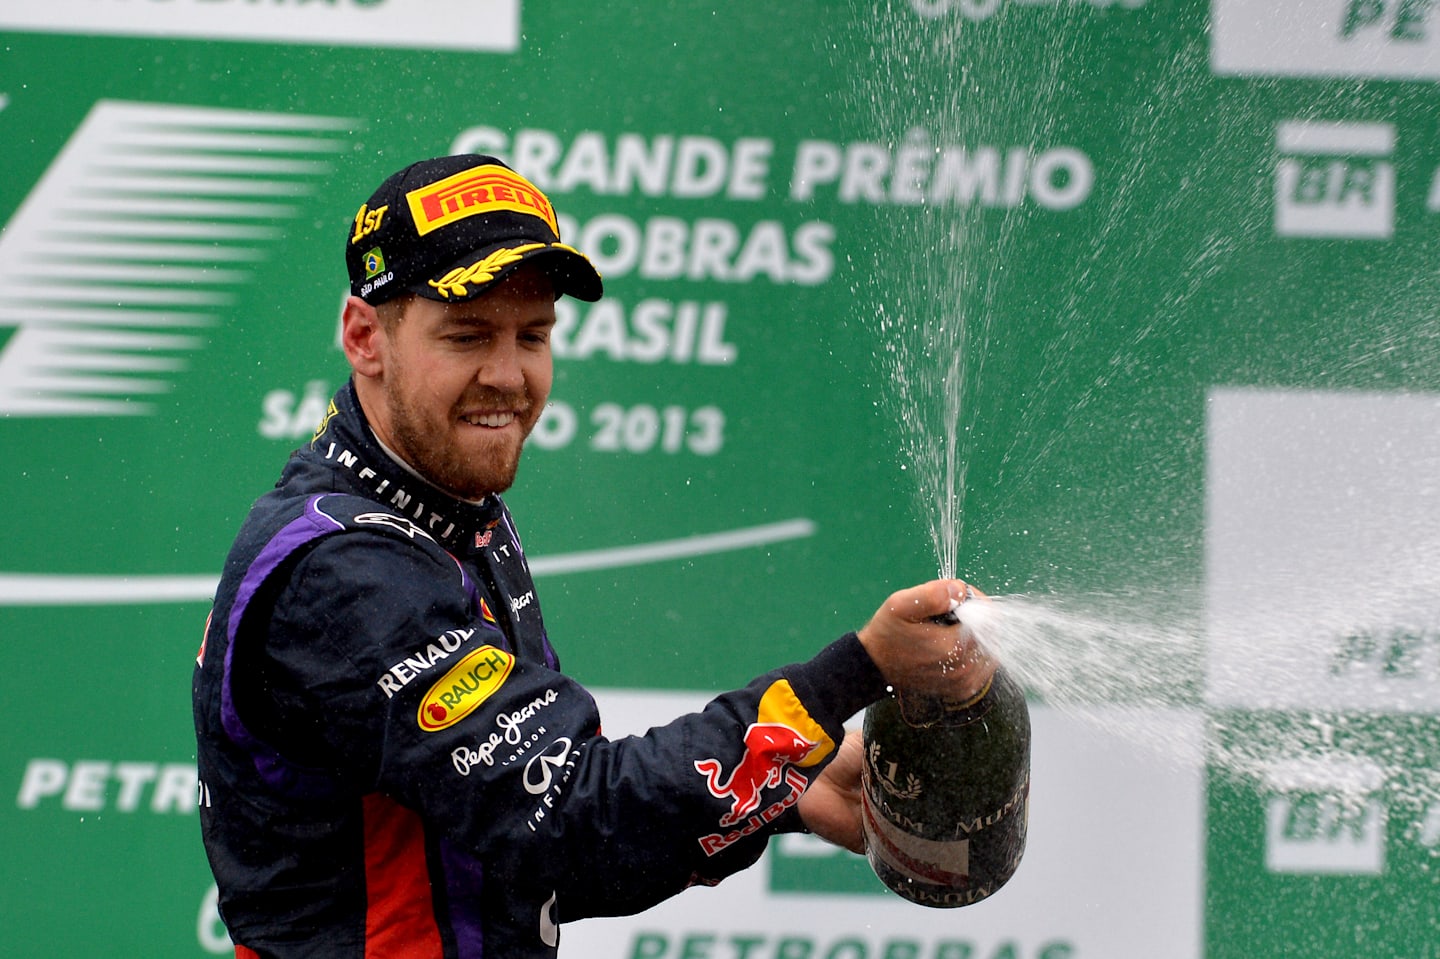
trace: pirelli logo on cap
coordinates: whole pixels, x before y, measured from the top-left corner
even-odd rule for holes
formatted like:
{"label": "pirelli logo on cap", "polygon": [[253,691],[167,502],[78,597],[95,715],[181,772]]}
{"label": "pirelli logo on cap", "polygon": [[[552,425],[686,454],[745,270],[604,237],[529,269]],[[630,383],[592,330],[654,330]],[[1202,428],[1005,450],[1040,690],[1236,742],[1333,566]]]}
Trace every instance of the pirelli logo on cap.
{"label": "pirelli logo on cap", "polygon": [[408,193],[407,198],[417,232],[420,236],[473,215],[502,210],[532,215],[543,219],[557,235],[558,227],[552,206],[543,193],[526,179],[504,167],[486,165],[467,170]]}

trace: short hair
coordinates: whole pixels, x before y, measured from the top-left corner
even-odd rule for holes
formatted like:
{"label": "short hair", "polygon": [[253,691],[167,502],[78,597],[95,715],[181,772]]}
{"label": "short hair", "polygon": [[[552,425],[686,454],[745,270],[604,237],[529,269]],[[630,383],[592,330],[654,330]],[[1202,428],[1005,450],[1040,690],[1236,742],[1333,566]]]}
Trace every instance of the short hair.
{"label": "short hair", "polygon": [[375,309],[379,320],[383,328],[387,331],[393,331],[403,317],[408,307],[417,297],[415,293],[405,292],[393,298],[376,305]]}

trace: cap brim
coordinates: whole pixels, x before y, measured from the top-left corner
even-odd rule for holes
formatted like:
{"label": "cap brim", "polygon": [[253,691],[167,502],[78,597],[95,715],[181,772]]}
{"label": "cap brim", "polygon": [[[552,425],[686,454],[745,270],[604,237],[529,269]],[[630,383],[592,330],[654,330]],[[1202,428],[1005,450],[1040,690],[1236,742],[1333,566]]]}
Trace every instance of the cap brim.
{"label": "cap brim", "polygon": [[544,269],[551,279],[557,296],[566,295],[588,302],[598,301],[604,293],[600,275],[588,258],[573,248],[561,243],[507,242],[472,252],[427,281],[411,285],[408,290],[422,297],[441,302],[464,302],[482,295],[524,263],[533,262]]}

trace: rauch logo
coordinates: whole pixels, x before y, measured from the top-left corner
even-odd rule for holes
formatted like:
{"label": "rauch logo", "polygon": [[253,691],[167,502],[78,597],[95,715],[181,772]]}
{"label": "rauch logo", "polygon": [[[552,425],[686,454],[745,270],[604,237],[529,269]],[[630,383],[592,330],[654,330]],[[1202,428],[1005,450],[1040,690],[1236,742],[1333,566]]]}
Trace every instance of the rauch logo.
{"label": "rauch logo", "polygon": [[514,658],[498,648],[486,645],[479,648],[464,657],[431,687],[420,704],[416,718],[421,729],[427,732],[433,732],[449,728],[468,716],[503,685],[513,668]]}

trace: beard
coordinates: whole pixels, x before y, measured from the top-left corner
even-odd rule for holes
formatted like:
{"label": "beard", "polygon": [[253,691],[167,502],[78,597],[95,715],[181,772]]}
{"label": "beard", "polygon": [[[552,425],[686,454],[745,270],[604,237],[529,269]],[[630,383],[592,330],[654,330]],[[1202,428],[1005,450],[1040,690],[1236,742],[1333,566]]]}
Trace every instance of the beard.
{"label": "beard", "polygon": [[[387,394],[393,438],[400,456],[430,482],[459,499],[473,501],[508,490],[516,478],[523,444],[538,418],[535,402],[527,391],[511,394],[488,390],[468,397],[442,421],[407,402],[404,390],[394,389]],[[518,412],[522,430],[518,439],[511,431],[492,437],[480,436],[479,449],[464,449],[453,437],[459,410],[479,405],[512,409]],[[462,427],[466,429],[484,429],[479,427]]]}

